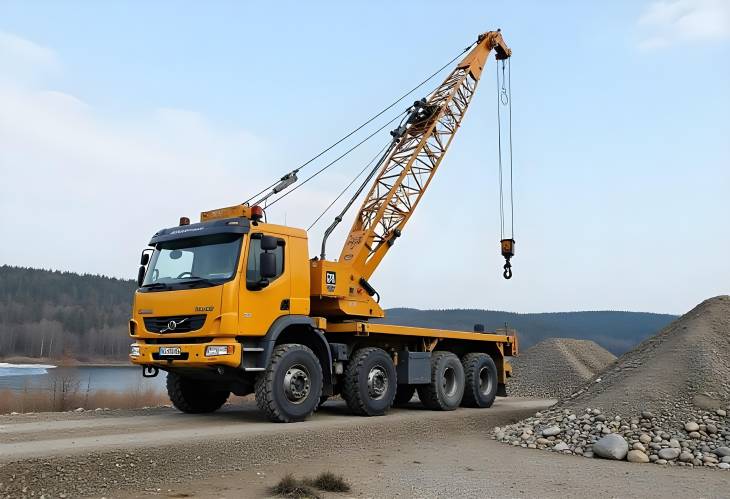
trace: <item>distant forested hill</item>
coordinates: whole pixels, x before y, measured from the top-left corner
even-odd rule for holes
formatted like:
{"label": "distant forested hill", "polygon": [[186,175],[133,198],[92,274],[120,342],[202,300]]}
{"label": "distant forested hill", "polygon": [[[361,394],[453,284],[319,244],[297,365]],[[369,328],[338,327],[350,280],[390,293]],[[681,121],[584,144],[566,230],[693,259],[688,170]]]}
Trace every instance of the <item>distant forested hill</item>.
{"label": "distant forested hill", "polygon": [[23,356],[27,357],[74,358],[81,360],[116,359],[126,358],[130,342],[127,336],[127,325],[131,309],[132,294],[136,286],[135,282],[100,276],[5,266],[0,266],[0,357]]}
{"label": "distant forested hill", "polygon": [[[132,295],[136,285],[133,281],[90,275],[5,266],[0,266],[0,358],[15,356],[60,358],[69,357],[81,360],[125,359],[129,346],[127,331]],[[594,340],[615,354],[624,352],[674,319],[671,315],[614,311],[522,314],[481,310],[423,310],[397,308],[386,311],[386,322],[398,324],[461,330],[472,330],[475,323],[484,324],[488,330],[503,327],[505,323],[519,331],[522,349],[549,337],[568,337]]]}
{"label": "distant forested hill", "polygon": [[598,311],[519,314],[507,312],[467,309],[437,310],[422,310],[406,308],[394,308],[386,311],[386,322],[395,324],[461,330],[472,330],[475,324],[483,324],[488,331],[503,327],[507,323],[508,327],[517,329],[522,350],[549,337],[563,337],[593,340],[616,355],[620,355],[649,336],[654,334],[677,317],[672,315],[637,312],[609,311]]}

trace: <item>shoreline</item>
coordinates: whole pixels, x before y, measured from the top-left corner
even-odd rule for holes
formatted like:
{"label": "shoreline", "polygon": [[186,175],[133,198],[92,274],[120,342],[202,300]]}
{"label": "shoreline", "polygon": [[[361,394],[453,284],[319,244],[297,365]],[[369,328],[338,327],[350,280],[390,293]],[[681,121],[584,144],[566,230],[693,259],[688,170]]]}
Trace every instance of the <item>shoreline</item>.
{"label": "shoreline", "polygon": [[132,364],[125,360],[105,360],[83,361],[76,359],[70,359],[66,358],[62,359],[21,357],[16,356],[14,357],[0,357],[0,363],[28,365],[52,365],[56,367],[140,367]]}

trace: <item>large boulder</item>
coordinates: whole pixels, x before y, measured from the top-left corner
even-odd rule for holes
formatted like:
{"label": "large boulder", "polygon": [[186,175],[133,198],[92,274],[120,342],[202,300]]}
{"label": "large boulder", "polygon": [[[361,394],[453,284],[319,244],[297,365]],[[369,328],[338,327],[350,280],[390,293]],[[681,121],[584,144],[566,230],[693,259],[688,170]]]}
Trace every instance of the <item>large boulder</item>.
{"label": "large boulder", "polygon": [[608,434],[593,444],[592,447],[593,453],[598,456],[603,458],[617,460],[623,460],[627,455],[629,449],[627,441],[624,438],[617,434]]}
{"label": "large boulder", "polygon": [[713,453],[720,457],[730,456],[730,447],[728,447],[722,446],[724,447],[719,447],[715,449],[714,449]]}

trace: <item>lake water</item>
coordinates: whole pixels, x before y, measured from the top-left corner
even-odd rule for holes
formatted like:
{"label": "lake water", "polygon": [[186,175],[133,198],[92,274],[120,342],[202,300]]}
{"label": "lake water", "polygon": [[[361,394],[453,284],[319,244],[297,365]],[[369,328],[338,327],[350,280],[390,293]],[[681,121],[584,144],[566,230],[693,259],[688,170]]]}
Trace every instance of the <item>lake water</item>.
{"label": "lake water", "polygon": [[79,384],[79,390],[84,392],[88,389],[92,391],[102,390],[125,391],[139,386],[143,389],[152,388],[165,392],[165,373],[161,371],[156,378],[143,378],[141,372],[141,368],[137,366],[83,367],[58,367],[42,365],[24,365],[0,363],[0,390],[7,389],[18,391],[27,390],[48,390],[57,379],[72,379]]}

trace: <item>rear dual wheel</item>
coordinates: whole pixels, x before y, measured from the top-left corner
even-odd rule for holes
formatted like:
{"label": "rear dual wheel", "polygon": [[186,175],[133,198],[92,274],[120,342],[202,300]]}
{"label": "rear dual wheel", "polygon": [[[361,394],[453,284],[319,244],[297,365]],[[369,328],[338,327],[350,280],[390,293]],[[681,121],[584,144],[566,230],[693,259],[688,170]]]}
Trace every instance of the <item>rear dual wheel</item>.
{"label": "rear dual wheel", "polygon": [[468,407],[487,408],[492,406],[496,398],[498,386],[497,369],[493,360],[489,355],[482,353],[472,353],[465,355],[462,359],[462,363],[465,375],[466,384],[462,404],[463,406]]}
{"label": "rear dual wheel", "polygon": [[462,364],[458,357],[454,353],[443,351],[437,351],[431,355],[431,382],[424,385],[418,385],[417,389],[420,399],[425,407],[434,410],[448,411],[456,409],[461,403],[465,387],[465,376]]}

